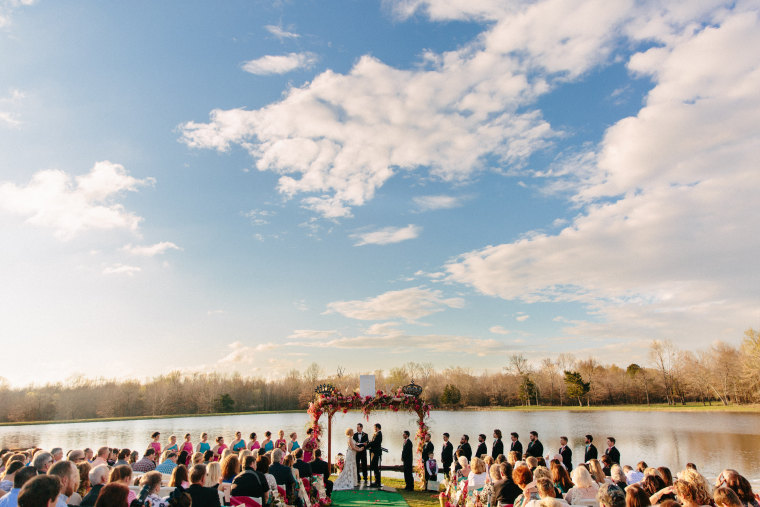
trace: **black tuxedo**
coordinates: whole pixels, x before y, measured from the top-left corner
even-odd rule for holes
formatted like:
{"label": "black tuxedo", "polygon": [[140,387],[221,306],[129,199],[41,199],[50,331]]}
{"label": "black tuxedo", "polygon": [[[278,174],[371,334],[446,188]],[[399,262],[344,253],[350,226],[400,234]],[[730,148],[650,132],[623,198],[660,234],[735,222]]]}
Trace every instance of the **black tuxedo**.
{"label": "black tuxedo", "polygon": [[403,466],[403,470],[405,482],[405,489],[410,491],[414,490],[413,465],[413,446],[410,439],[406,439],[403,445],[401,458]]}
{"label": "black tuxedo", "polygon": [[503,443],[501,439],[496,439],[493,444],[492,447],[492,451],[491,455],[494,460],[500,455],[504,454],[504,448]]}
{"label": "black tuxedo", "polygon": [[620,454],[616,447],[614,445],[613,447],[609,447],[605,450],[605,454],[610,458],[610,460],[613,464],[617,463],[618,465],[620,462]]}
{"label": "black tuxedo", "polygon": [[326,491],[328,497],[330,497],[332,492],[333,486],[333,482],[329,478],[330,474],[328,466],[326,462],[320,458],[316,458],[310,463],[312,470],[313,474],[322,476]]}
{"label": "black tuxedo", "polygon": [[513,442],[512,442],[510,446],[510,451],[515,451],[519,453],[520,459],[522,459],[523,455],[523,447],[520,441],[518,440]]}
{"label": "black tuxedo", "polygon": [[538,439],[529,442],[527,448],[525,452],[528,456],[533,456],[537,458],[543,456],[543,444]]}
{"label": "black tuxedo", "polygon": [[492,499],[492,504],[499,502],[503,505],[513,504],[515,499],[522,494],[522,490],[509,478],[493,482],[493,492]]}
{"label": "black tuxedo", "polygon": [[300,478],[304,479],[309,479],[312,474],[312,468],[309,463],[307,463],[301,459],[299,459],[292,465],[299,473]]}
{"label": "black tuxedo", "polygon": [[598,453],[597,449],[592,442],[586,446],[586,447],[584,455],[584,462],[588,462],[592,459],[597,459],[598,455]]}
{"label": "black tuxedo", "polygon": [[362,479],[366,482],[368,477],[367,464],[367,445],[369,441],[368,435],[363,432],[361,433],[355,432],[352,438],[357,445],[363,445],[365,446],[362,451],[356,451],[357,477],[357,481]]}
{"label": "black tuxedo", "polygon": [[243,496],[261,498],[265,505],[265,496],[269,491],[269,487],[266,478],[263,474],[251,469],[246,469],[235,477],[232,482],[231,491],[231,496]]}
{"label": "black tuxedo", "polygon": [[215,488],[205,487],[198,484],[191,484],[185,491],[190,494],[193,506],[194,505],[213,507],[221,507],[218,490]]}
{"label": "black tuxedo", "polygon": [[374,477],[374,486],[381,487],[381,480],[380,463],[382,455],[382,435],[381,431],[377,431],[372,437],[368,444],[368,449],[370,452],[370,469],[373,473]]}
{"label": "black tuxedo", "polygon": [[468,441],[463,444],[459,444],[458,451],[460,451],[460,456],[464,456],[470,461],[472,457],[472,450],[470,445]]}
{"label": "black tuxedo", "polygon": [[441,460],[443,472],[445,477],[448,478],[449,476],[451,464],[453,463],[453,445],[450,441],[446,441],[443,445],[441,456]]}
{"label": "black tuxedo", "polygon": [[478,445],[475,456],[481,458],[484,455],[488,455],[487,444],[486,446],[485,442],[482,442]]}
{"label": "black tuxedo", "polygon": [[572,450],[566,445],[559,449],[559,453],[562,457],[562,462],[569,473],[572,469]]}
{"label": "black tuxedo", "polygon": [[429,459],[429,455],[434,452],[434,444],[431,442],[426,442],[423,447],[422,456],[422,463],[424,470],[424,476],[426,481],[430,479],[427,469],[427,462]]}

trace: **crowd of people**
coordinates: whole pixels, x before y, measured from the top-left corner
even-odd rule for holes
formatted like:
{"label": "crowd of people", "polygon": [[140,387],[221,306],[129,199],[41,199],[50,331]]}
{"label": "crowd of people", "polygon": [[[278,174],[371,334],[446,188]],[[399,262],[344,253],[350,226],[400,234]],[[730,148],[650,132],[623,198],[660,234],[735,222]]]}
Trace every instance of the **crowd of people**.
{"label": "crowd of people", "polygon": [[[536,431],[530,432],[528,445],[524,447],[517,433],[511,433],[508,448],[502,441],[502,431],[495,429],[490,453],[483,433],[478,436],[478,446],[473,454],[468,435],[462,435],[456,451],[445,432],[441,455],[442,471],[445,477],[440,498],[441,507],[467,506],[514,507],[560,507],[570,505],[602,507],[643,507],[658,505],[664,507],[760,507],[759,497],[753,492],[750,482],[734,469],[723,469],[713,486],[700,474],[695,464],[688,462],[683,470],[674,475],[668,467],[651,467],[644,461],[637,462],[635,466],[622,465],[621,456],[614,437],[606,437],[606,448],[600,453],[593,442],[593,435],[586,435],[583,460],[574,464],[572,449],[568,445],[568,437],[560,437],[556,453],[546,453]],[[434,459],[433,446],[427,436],[422,459]],[[426,481],[436,480],[433,475],[426,473]],[[426,470],[436,468],[425,466]]]}
{"label": "crowd of people", "polygon": [[318,443],[310,428],[303,443],[299,444],[296,433],[291,433],[288,440],[281,429],[276,440],[268,430],[260,442],[254,432],[246,441],[238,431],[228,446],[220,435],[211,444],[206,433],[200,434],[200,440],[194,446],[188,433],[180,443],[174,434],[162,445],[160,432],[155,432],[143,453],[126,448],[73,449],[64,454],[63,448],[43,449],[3,450],[0,455],[0,507],[64,507],[68,505],[88,507],[171,507],[238,505],[314,507],[329,504],[330,486],[328,465],[321,457]]}

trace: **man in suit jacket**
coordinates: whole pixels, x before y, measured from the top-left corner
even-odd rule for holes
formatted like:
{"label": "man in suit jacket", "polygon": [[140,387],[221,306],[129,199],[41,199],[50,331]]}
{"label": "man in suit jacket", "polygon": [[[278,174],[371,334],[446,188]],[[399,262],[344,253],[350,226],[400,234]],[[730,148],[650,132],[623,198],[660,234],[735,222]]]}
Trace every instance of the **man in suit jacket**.
{"label": "man in suit jacket", "polygon": [[510,452],[514,451],[518,453],[521,460],[523,456],[523,447],[519,439],[519,435],[515,432],[511,432],[511,439]]}
{"label": "man in suit jacket", "polygon": [[381,425],[377,422],[374,426],[375,432],[368,444],[368,448],[370,452],[370,470],[372,471],[374,478],[374,482],[370,485],[378,488],[382,487],[381,481],[380,462],[382,454],[382,440]]}
{"label": "man in suit jacket", "polygon": [[442,467],[445,478],[449,478],[450,471],[451,465],[453,462],[453,444],[449,441],[450,433],[443,433],[443,437],[444,443],[442,448],[441,459]]}
{"label": "man in suit jacket", "polygon": [[589,434],[585,436],[585,443],[584,462],[588,462],[592,459],[597,459],[598,455],[597,449],[592,442],[593,442],[593,436]]}
{"label": "man in suit jacket", "polygon": [[414,491],[413,464],[413,446],[411,440],[409,439],[410,435],[410,431],[403,431],[403,440],[401,462],[402,460],[405,485],[405,491]]}
{"label": "man in suit jacket", "polygon": [[190,479],[191,485],[187,488],[186,492],[190,494],[193,505],[216,507],[221,507],[218,490],[214,488],[204,487],[206,475],[206,466],[203,464],[193,465],[190,474]]}
{"label": "man in suit jacket", "polygon": [[533,456],[538,458],[543,456],[543,447],[542,443],[538,439],[538,433],[535,431],[531,431],[529,435],[530,441],[525,452],[526,456]]}
{"label": "man in suit jacket", "polygon": [[502,440],[502,433],[500,429],[495,429],[493,435],[494,441],[492,445],[492,450],[491,457],[495,460],[499,457],[497,456],[504,454],[504,448]]}
{"label": "man in suit jacket", "polygon": [[481,459],[484,455],[488,455],[487,446],[485,442],[486,438],[486,434],[479,434],[478,439],[479,444],[476,451],[475,456]]}
{"label": "man in suit jacket", "polygon": [[313,473],[311,465],[303,460],[303,449],[299,448],[293,453],[296,460],[293,465],[299,472],[299,477],[309,479]]}
{"label": "man in suit jacket", "polygon": [[367,456],[367,446],[369,439],[367,433],[363,432],[363,425],[359,422],[356,427],[356,431],[352,437],[356,444],[362,446],[362,450],[356,452],[357,476],[357,481],[361,480],[362,476],[365,483],[368,479]]}
{"label": "man in suit jacket", "polygon": [[500,503],[503,505],[513,504],[516,498],[522,494],[522,490],[512,481],[512,466],[507,462],[503,462],[498,465],[491,465],[494,466],[498,466],[501,479],[493,482],[492,504]]}
{"label": "man in suit jacket", "polygon": [[[426,433],[422,453],[422,462],[424,475],[426,483],[430,478],[427,468],[427,462],[430,457],[430,455],[434,453],[434,445],[431,441],[431,437],[430,433]],[[427,483],[424,488],[427,489]]]}
{"label": "man in suit jacket", "polygon": [[558,452],[562,457],[562,462],[569,473],[572,469],[572,451],[567,444],[568,444],[568,440],[566,436],[560,436],[560,443],[561,445]]}
{"label": "man in suit jacket", "polygon": [[94,507],[96,501],[100,491],[108,481],[110,471],[107,465],[98,465],[90,470],[88,477],[92,486],[92,488],[82,500],[81,505],[84,507]]}
{"label": "man in suit jacket", "polygon": [[233,479],[231,489],[231,496],[238,496],[260,498],[263,505],[267,505],[267,501],[269,494],[269,487],[265,475],[255,470],[256,461],[256,457],[247,455],[244,461],[243,471]]}
{"label": "man in suit jacket", "polygon": [[469,462],[472,457],[472,451],[471,447],[469,443],[469,437],[467,434],[463,434],[460,440],[460,444],[457,450],[460,454],[460,456],[465,456]]}
{"label": "man in suit jacket", "polygon": [[325,487],[327,496],[330,497],[333,489],[333,481],[329,480],[330,474],[328,463],[321,459],[322,454],[320,449],[315,449],[314,454],[315,459],[310,463],[313,475],[322,475]]}
{"label": "man in suit jacket", "polygon": [[615,448],[616,441],[614,437],[607,437],[607,443],[608,447],[605,451],[605,455],[607,455],[612,463],[613,464],[617,463],[618,465],[620,462],[620,455],[619,451]]}

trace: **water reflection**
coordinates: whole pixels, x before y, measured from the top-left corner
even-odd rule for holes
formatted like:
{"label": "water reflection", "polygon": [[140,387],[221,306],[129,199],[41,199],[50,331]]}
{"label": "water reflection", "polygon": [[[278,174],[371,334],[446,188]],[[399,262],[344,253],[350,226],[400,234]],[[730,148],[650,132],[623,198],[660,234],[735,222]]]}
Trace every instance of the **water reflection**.
{"label": "water reflection", "polygon": [[[546,412],[483,411],[467,412],[433,411],[429,422],[437,455],[441,447],[441,433],[449,432],[455,445],[463,433],[470,435],[471,443],[476,443],[478,433],[486,433],[489,450],[493,428],[500,428],[506,436],[512,431],[517,431],[525,445],[529,430],[537,430],[547,452],[556,452],[561,434],[569,437],[575,463],[583,458],[583,435],[592,433],[601,452],[607,436],[615,436],[623,463],[633,465],[641,459],[654,466],[669,466],[674,472],[683,469],[687,461],[695,462],[705,475],[713,478],[724,468],[735,468],[752,479],[760,478],[760,414],[640,412],[578,412],[568,411]],[[103,445],[142,450],[148,445],[150,432],[161,431],[164,443],[171,433],[181,437],[190,431],[196,444],[200,432],[207,431],[211,439],[221,434],[229,441],[236,430],[240,430],[246,436],[254,430],[263,438],[264,431],[297,431],[301,442],[309,420],[305,413],[272,414],[205,417],[0,427],[0,447],[11,448],[37,446],[45,448],[60,446],[66,449],[87,447],[96,448]],[[383,425],[384,446],[390,450],[384,457],[384,464],[399,464],[403,429],[415,433],[416,418],[406,413],[376,412],[366,422],[359,412],[337,413],[333,422],[333,454],[345,450],[344,428],[363,422],[367,432],[372,433],[372,423],[379,422]]]}

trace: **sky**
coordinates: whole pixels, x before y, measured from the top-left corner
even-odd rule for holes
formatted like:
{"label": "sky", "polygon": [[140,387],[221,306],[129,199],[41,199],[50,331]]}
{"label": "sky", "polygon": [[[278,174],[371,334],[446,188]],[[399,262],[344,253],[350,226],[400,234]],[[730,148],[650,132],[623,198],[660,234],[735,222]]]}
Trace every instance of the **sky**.
{"label": "sky", "polygon": [[534,361],[562,353],[623,365],[646,362],[651,340],[670,340],[681,349],[700,350],[720,340],[738,345],[746,328],[760,326],[760,237],[757,226],[760,179],[760,1],[496,0],[260,0],[131,2],[0,0],[0,311],[1,375],[12,385],[64,381],[73,377],[146,378],[172,370],[234,372],[273,379],[317,362],[325,373],[385,371],[410,361],[489,372],[503,369],[512,353]]}

